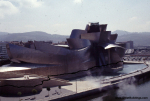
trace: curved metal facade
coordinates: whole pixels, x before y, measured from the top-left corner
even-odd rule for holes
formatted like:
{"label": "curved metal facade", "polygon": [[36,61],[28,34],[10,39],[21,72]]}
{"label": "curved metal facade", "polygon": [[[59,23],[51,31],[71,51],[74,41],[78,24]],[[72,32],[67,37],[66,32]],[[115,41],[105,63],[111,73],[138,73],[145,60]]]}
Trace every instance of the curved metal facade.
{"label": "curved metal facade", "polygon": [[78,39],[72,38],[68,38],[67,41],[70,48],[71,49],[79,49],[84,48],[91,45],[90,41],[86,39]]}
{"label": "curved metal facade", "polygon": [[57,46],[51,45],[52,44],[42,42],[34,41],[35,49],[36,50],[38,50],[44,53],[46,53],[50,55],[50,54],[57,55],[66,55],[67,54],[69,50],[65,48]]}
{"label": "curved metal facade", "polygon": [[93,33],[81,34],[81,39],[87,39],[91,41],[93,43],[98,43],[99,41],[100,36],[100,32],[97,32]]}
{"label": "curved metal facade", "polygon": [[110,43],[115,43],[118,36],[118,34],[111,34],[109,40],[110,38]]}
{"label": "curved metal facade", "polygon": [[25,62],[40,64],[54,64],[58,65],[59,71],[54,69],[52,69],[53,74],[69,73],[74,72],[81,70],[85,70],[94,66],[102,66],[108,69],[117,68],[118,66],[122,66],[122,63],[117,64],[112,66],[106,66],[109,64],[114,64],[120,61],[121,61],[125,51],[123,47],[116,44],[115,43],[117,36],[117,34],[115,34],[111,35],[111,31],[106,31],[107,25],[108,24],[99,25],[99,23],[91,23],[87,25],[85,30],[76,29],[72,30],[70,37],[67,40],[69,48],[63,48],[65,47],[51,45],[47,43],[35,41],[32,45],[32,48],[28,48],[10,44],[8,44],[7,51],[8,49],[9,56],[12,60],[16,60],[20,62],[22,61]]}
{"label": "curved metal facade", "polygon": [[107,24],[103,24],[99,25],[99,27],[101,32],[106,31],[107,27]]}
{"label": "curved metal facade", "polygon": [[99,42],[99,44],[105,43],[109,43],[109,39],[111,34],[111,31],[103,31],[102,33],[101,31]]}
{"label": "curved metal facade", "polygon": [[71,33],[70,38],[76,38],[80,39],[81,38],[81,34],[86,34],[87,32],[88,31],[77,29],[73,29]]}
{"label": "curved metal facade", "polygon": [[62,64],[65,60],[64,61],[64,56],[62,55],[58,55],[60,54],[55,55],[51,53],[52,54],[47,54],[41,51],[37,50],[24,47],[11,44],[9,44],[10,52],[12,56],[12,59],[15,59],[19,61],[27,62],[31,63],[46,64]]}

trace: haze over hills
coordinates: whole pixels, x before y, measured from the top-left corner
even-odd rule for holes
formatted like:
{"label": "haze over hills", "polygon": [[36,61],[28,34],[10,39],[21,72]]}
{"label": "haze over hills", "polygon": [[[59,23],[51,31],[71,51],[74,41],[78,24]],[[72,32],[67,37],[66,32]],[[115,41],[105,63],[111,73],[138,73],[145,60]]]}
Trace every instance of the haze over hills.
{"label": "haze over hills", "polygon": [[[45,32],[39,31],[35,31],[31,32],[19,33],[14,33],[0,32],[0,41],[23,41],[25,42],[29,40],[35,41],[33,40],[40,41],[49,41],[51,40],[56,43],[57,42],[66,41],[66,38],[69,38],[69,34],[68,36],[66,35],[53,34],[49,34]],[[119,30],[117,30],[111,33],[113,34],[117,33],[118,35],[117,42],[131,41],[134,41],[134,44],[135,46],[140,45],[150,45],[150,32],[130,32]]]}
{"label": "haze over hills", "polygon": [[34,31],[32,32],[18,33],[10,33],[12,34],[8,33],[0,32],[0,41],[21,41],[26,42],[30,40],[35,41],[33,40],[40,41],[48,41],[52,40],[54,42],[59,42],[64,41],[70,36],[63,35],[51,34],[45,33],[47,32],[38,31]]}
{"label": "haze over hills", "polygon": [[113,32],[114,35],[114,32],[118,34],[117,42],[129,41],[133,41],[134,42],[134,46],[150,46],[150,32],[132,32],[122,31],[120,30],[118,31],[119,30]]}
{"label": "haze over hills", "polygon": [[115,30],[117,31],[113,31],[112,34],[113,34],[117,33],[119,37],[120,36],[130,34],[132,33],[126,31],[120,30]]}

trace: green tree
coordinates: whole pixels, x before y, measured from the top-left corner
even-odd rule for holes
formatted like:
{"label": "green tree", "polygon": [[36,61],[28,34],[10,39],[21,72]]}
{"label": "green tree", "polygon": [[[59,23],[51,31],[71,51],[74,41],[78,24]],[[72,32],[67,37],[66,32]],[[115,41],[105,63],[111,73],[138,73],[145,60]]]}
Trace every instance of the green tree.
{"label": "green tree", "polygon": [[50,87],[47,87],[48,95],[49,97],[49,91],[51,90]]}
{"label": "green tree", "polygon": [[[32,93],[35,94],[37,93],[37,90],[36,89],[32,89]],[[36,98],[35,95],[34,98]]]}
{"label": "green tree", "polygon": [[19,92],[17,94],[19,97],[19,101],[21,101],[20,97],[22,94],[23,93]]}

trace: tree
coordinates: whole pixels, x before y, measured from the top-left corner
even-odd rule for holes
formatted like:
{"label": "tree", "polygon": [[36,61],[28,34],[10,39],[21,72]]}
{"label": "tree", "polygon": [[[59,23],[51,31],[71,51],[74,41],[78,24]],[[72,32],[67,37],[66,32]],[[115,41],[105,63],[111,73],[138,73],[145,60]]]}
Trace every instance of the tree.
{"label": "tree", "polygon": [[61,92],[61,86],[58,86],[59,90],[60,88],[60,94]]}
{"label": "tree", "polygon": [[[32,89],[32,93],[35,94],[37,93],[37,90],[36,89]],[[34,97],[35,99],[35,96]]]}
{"label": "tree", "polygon": [[49,96],[50,87],[47,87],[48,95]]}
{"label": "tree", "polygon": [[19,101],[21,101],[20,97],[22,94],[23,93],[19,92],[17,94],[19,97]]}

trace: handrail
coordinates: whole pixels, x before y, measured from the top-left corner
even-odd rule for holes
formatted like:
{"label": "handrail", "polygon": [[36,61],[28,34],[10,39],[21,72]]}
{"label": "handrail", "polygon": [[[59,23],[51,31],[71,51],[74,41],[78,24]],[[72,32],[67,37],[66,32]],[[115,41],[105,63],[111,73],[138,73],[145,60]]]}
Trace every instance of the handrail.
{"label": "handrail", "polygon": [[[144,68],[143,69],[135,71],[135,72],[130,73],[117,76],[109,78],[110,79],[104,79],[102,80],[103,82],[117,78],[122,77],[123,78],[128,75],[136,73],[140,73],[138,72],[141,71],[143,74],[143,70],[147,69],[148,67],[148,66]],[[143,61],[145,62],[143,63],[147,65],[145,61]],[[135,75],[134,74],[134,76],[135,76]]]}

